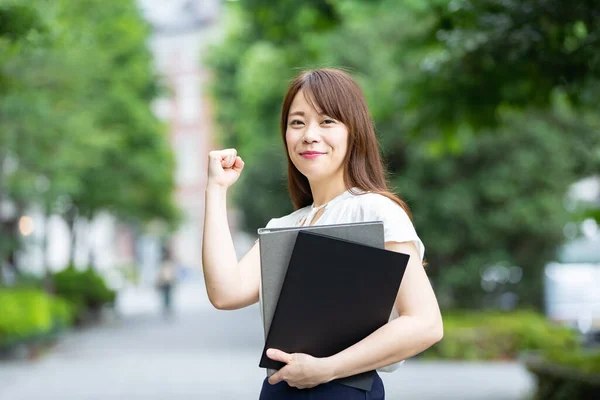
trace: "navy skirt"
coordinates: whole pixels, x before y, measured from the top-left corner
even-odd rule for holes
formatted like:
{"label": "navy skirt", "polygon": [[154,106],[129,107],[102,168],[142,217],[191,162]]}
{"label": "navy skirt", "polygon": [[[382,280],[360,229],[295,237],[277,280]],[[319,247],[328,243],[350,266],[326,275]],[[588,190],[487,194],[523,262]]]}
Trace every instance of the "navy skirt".
{"label": "navy skirt", "polygon": [[298,389],[290,386],[284,381],[274,385],[269,384],[267,379],[264,380],[259,400],[333,400],[337,399],[342,400],[385,400],[385,395],[383,383],[379,375],[375,374],[373,385],[370,391],[365,391],[347,386],[334,382],[327,383],[308,389]]}

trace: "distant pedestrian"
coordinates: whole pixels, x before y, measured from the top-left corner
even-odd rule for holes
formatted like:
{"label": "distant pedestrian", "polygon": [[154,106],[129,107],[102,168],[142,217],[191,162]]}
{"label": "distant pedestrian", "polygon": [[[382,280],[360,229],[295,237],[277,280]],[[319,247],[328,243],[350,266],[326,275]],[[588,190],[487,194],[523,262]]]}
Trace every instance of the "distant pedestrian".
{"label": "distant pedestrian", "polygon": [[173,307],[172,303],[172,299],[175,283],[176,285],[176,265],[172,258],[168,249],[163,250],[162,261],[160,265],[156,281],[156,285],[162,296],[162,304],[163,314],[167,316],[172,314]]}

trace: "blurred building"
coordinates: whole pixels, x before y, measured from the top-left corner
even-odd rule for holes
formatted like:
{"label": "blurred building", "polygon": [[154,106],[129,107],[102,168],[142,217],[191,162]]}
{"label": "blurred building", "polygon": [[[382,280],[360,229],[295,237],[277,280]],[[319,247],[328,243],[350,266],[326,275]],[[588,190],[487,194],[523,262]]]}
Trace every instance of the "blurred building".
{"label": "blurred building", "polygon": [[[152,34],[149,42],[149,46],[154,56],[155,66],[169,92],[166,96],[155,101],[153,107],[155,114],[169,126],[169,133],[176,160],[176,189],[177,202],[184,214],[184,223],[169,244],[176,261],[183,265],[191,267],[200,267],[204,204],[204,190],[206,183],[206,161],[208,153],[212,147],[212,128],[210,106],[205,88],[209,77],[206,69],[202,67],[202,58],[206,51],[208,45],[219,33],[219,24],[221,5],[221,0],[140,0],[140,6],[145,17],[152,26]],[[157,246],[151,239],[147,241],[145,248]]]}

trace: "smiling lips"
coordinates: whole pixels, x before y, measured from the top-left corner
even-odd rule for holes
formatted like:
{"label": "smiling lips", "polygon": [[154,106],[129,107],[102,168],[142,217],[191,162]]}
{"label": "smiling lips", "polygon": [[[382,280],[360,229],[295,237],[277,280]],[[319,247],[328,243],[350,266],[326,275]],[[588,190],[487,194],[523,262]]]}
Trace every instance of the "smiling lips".
{"label": "smiling lips", "polygon": [[302,156],[308,159],[313,159],[325,154],[325,153],[314,151],[306,151],[299,154]]}

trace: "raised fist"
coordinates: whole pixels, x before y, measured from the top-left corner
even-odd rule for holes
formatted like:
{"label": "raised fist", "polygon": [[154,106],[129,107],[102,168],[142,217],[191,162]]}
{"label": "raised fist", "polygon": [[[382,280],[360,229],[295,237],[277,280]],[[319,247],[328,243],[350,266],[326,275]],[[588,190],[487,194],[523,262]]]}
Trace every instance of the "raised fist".
{"label": "raised fist", "polygon": [[223,149],[209,152],[208,169],[208,185],[216,185],[227,188],[237,181],[244,167],[244,162],[237,154],[236,149]]}

